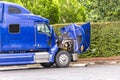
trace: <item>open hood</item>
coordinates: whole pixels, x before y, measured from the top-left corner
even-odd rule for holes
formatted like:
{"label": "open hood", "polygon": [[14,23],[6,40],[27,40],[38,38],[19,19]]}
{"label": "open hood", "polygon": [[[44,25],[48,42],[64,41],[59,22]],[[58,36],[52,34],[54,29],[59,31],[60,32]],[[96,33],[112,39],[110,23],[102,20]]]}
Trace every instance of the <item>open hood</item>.
{"label": "open hood", "polygon": [[69,39],[73,39],[74,43],[74,52],[81,53],[89,49],[90,45],[90,23],[86,23],[82,25],[80,25],[72,24],[64,27],[60,29],[61,34],[63,34],[67,33],[69,38]]}

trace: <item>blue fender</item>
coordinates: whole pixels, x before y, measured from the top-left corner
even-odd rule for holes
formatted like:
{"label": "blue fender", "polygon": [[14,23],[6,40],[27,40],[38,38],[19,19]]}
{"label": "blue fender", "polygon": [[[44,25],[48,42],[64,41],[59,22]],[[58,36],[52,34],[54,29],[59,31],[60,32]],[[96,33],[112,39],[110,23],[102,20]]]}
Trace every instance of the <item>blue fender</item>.
{"label": "blue fender", "polygon": [[55,55],[56,55],[59,49],[58,48],[58,47],[56,43],[49,51],[50,55],[49,53],[50,59],[49,57],[49,62],[54,62]]}

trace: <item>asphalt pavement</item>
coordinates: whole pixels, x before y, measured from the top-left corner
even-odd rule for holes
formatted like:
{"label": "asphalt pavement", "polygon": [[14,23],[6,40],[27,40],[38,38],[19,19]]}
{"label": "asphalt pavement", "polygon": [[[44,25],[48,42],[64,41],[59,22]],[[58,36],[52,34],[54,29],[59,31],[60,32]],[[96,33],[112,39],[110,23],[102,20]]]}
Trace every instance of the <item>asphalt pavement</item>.
{"label": "asphalt pavement", "polygon": [[66,68],[45,68],[39,67],[41,68],[26,69],[12,70],[8,70],[0,71],[0,80],[120,80],[120,64],[116,64],[112,65],[105,64],[103,65],[88,65],[87,67],[81,66],[74,66]]}

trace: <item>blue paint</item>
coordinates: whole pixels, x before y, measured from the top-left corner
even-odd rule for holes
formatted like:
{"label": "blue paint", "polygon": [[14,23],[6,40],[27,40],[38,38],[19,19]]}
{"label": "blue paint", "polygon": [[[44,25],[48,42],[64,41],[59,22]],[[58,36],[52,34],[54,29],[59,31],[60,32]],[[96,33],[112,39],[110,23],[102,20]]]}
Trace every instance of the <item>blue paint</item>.
{"label": "blue paint", "polygon": [[[34,60],[34,53],[27,53],[32,50],[33,51],[49,51],[52,56],[50,60],[50,62],[52,62],[54,61],[54,57],[58,50],[57,46],[55,46],[56,44],[56,36],[53,27],[49,26],[49,20],[43,17],[36,15],[33,14],[26,9],[25,8],[13,3],[4,2],[0,2],[0,36],[0,53],[1,51],[0,58],[0,65],[6,65],[23,64],[28,64],[35,63]],[[50,35],[48,35],[47,36],[46,31],[44,28],[45,32],[43,33],[39,33],[37,30],[37,26],[38,24],[42,24],[47,25],[50,32]],[[17,33],[11,33],[9,29],[11,24],[18,24],[19,26],[19,32]],[[22,12],[19,14],[13,14],[9,13],[9,7],[12,6],[17,8]],[[25,53],[19,53],[22,51],[28,51]],[[15,53],[9,53],[10,51]]]}
{"label": "blue paint", "polygon": [[82,52],[84,52],[89,49],[90,45],[90,23],[87,23],[80,26],[83,28],[84,33],[84,37],[83,44],[85,47],[84,51]]}
{"label": "blue paint", "polygon": [[50,49],[49,54],[50,52],[50,57],[49,61],[52,62],[54,62],[55,56],[57,53],[59,49],[58,48],[57,44],[55,45]]}
{"label": "blue paint", "polygon": [[15,54],[16,53],[12,54],[0,54],[0,65],[11,65],[24,64],[31,64],[35,63],[34,60],[34,53],[27,53],[17,54],[19,53]]}
{"label": "blue paint", "polygon": [[[19,5],[13,3],[5,2],[0,2],[0,65],[8,65],[27,64],[31,64],[35,63],[34,58],[34,52],[44,52],[42,51],[49,52],[50,59],[49,57],[49,62],[54,62],[55,56],[59,50],[58,46],[56,42],[56,35],[52,26],[49,25],[49,20],[43,17],[36,15],[33,14],[29,11],[23,7],[22,7]],[[80,26],[81,25],[72,24],[62,28],[60,31],[63,33],[68,32],[69,34],[69,38],[73,39],[74,41],[74,52],[81,53],[85,51],[89,48],[90,44],[90,23],[87,23]],[[13,25],[18,25],[16,26],[20,28],[19,29],[17,33],[11,33],[10,30],[10,26]],[[9,12],[9,7],[11,6],[18,9],[21,12],[19,13],[14,13],[14,14]],[[43,32],[39,32],[38,27],[39,24],[43,24],[44,26]],[[80,44],[77,42],[77,38],[78,36],[82,36],[82,40]],[[80,51],[79,48],[82,46],[80,45],[84,45],[84,51]],[[11,52],[13,53],[10,53]]]}
{"label": "blue paint", "polygon": [[3,20],[3,16],[2,18],[3,14],[3,10],[4,12],[3,8],[4,8],[3,4],[0,4],[0,22],[4,21]]}
{"label": "blue paint", "polygon": [[[37,27],[36,28],[36,23],[46,24],[50,28],[49,24],[49,20],[40,16],[34,15],[31,13],[26,9],[25,8],[13,3],[4,2],[0,2],[0,7],[4,5],[3,10],[4,10],[3,14],[5,15],[3,16],[2,17],[4,17],[3,21],[4,23],[1,22],[0,25],[0,43],[1,41],[0,48],[1,52],[12,51],[10,50],[14,51],[18,50],[21,51],[38,50],[49,50],[47,49],[51,46],[49,46],[47,41],[49,40],[48,36],[44,33],[45,34],[41,34],[36,31]],[[19,33],[10,33],[9,30],[9,25],[11,24],[19,24],[20,28],[20,29]],[[19,14],[10,14],[8,8],[9,10],[9,6],[13,6],[19,9],[20,11],[21,9],[21,13]],[[52,34],[51,32],[51,35],[52,36],[55,36],[53,35]],[[55,40],[51,40],[53,41]],[[53,43],[55,42],[51,42]],[[50,44],[52,45],[54,44]],[[0,18],[2,19],[1,17]],[[41,46],[38,46],[39,45]]]}
{"label": "blue paint", "polygon": [[[79,25],[73,24],[66,26],[62,28],[61,28],[60,32],[63,34],[67,32],[69,37],[69,38],[74,40],[74,45],[75,43],[74,48],[74,52],[81,53],[85,51],[89,48],[90,44],[90,23],[85,23],[87,24]],[[82,43],[78,43],[77,38],[78,36],[82,36],[82,38],[81,42]],[[80,50],[81,45],[84,45],[84,49],[85,50],[81,51]],[[79,45],[77,44],[81,44]]]}

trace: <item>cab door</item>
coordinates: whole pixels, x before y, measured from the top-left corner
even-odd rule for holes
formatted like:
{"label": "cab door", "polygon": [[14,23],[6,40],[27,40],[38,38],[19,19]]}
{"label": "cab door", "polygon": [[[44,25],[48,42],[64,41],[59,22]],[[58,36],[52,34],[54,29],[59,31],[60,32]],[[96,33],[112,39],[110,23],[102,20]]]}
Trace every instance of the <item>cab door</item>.
{"label": "cab door", "polygon": [[37,49],[41,49],[45,50],[49,49],[50,45],[49,43],[50,39],[48,36],[50,30],[49,29],[48,27],[47,32],[46,34],[46,27],[47,27],[45,23],[36,23],[36,29],[35,33],[36,33],[35,39],[36,41],[35,40],[36,44],[35,42],[36,46]]}

